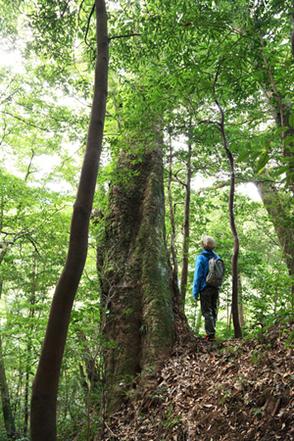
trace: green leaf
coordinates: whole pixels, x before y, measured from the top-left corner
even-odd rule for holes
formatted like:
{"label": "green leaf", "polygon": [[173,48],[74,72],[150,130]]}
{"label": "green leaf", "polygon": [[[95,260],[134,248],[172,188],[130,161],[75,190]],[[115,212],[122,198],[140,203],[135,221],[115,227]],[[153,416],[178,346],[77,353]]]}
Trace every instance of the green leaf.
{"label": "green leaf", "polygon": [[256,166],[256,170],[257,174],[261,174],[263,171],[270,158],[267,152],[266,152],[259,156]]}

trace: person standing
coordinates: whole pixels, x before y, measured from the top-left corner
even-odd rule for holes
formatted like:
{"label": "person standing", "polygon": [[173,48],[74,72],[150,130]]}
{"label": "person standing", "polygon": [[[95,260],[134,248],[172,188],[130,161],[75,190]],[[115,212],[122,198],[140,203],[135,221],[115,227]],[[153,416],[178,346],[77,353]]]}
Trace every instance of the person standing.
{"label": "person standing", "polygon": [[219,294],[219,289],[222,282],[224,271],[224,267],[222,259],[213,251],[216,246],[215,240],[209,236],[204,236],[202,239],[202,243],[203,251],[196,257],[192,293],[193,297],[196,301],[200,294],[201,310],[205,322],[206,340],[214,340],[215,336]]}

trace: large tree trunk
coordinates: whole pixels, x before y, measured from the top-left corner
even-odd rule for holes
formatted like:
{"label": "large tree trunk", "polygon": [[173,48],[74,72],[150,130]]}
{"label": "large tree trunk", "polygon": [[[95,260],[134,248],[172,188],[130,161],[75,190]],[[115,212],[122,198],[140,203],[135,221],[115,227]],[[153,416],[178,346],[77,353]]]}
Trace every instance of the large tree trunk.
{"label": "large tree trunk", "polygon": [[292,214],[293,210],[293,200],[290,195],[277,190],[274,184],[269,181],[264,180],[256,183],[258,189],[264,205],[273,223],[283,253],[290,277],[292,278],[292,293],[294,299],[294,285],[293,281],[294,273],[294,235],[293,218]]}
{"label": "large tree trunk", "polygon": [[[260,52],[262,57],[265,80],[264,84],[265,92],[269,102],[272,107],[276,123],[281,130],[282,153],[284,157],[284,161],[287,165],[286,174],[286,184],[289,190],[294,194],[294,132],[293,121],[290,120],[293,113],[293,103],[285,98],[278,89],[274,75],[274,66],[270,65],[270,61],[266,55],[264,38],[260,35]],[[292,308],[294,300],[294,285],[293,281],[294,273],[294,234],[293,221],[291,213],[291,205],[293,209],[293,200],[287,195],[277,189],[274,183],[265,181],[256,183],[265,207],[272,221],[282,249],[288,269],[289,274],[292,279]],[[292,12],[291,16],[292,22],[292,55],[293,53],[293,30],[294,16]]]}
{"label": "large tree trunk", "polygon": [[58,386],[61,366],[72,307],[75,296],[83,270],[87,254],[89,221],[93,200],[102,145],[107,93],[108,61],[108,49],[107,18],[104,0],[96,0],[96,28],[97,50],[93,103],[88,133],[87,145],[76,199],[73,212],[71,225],[69,249],[64,269],[59,280],[55,291],[48,322],[46,334],[38,367],[33,386],[31,410],[31,431],[32,441],[56,441],[56,411]]}
{"label": "large tree trunk", "polygon": [[173,307],[174,292],[166,245],[164,217],[163,173],[161,147],[150,152],[144,153],[134,161],[134,156],[126,154],[121,155],[118,172],[121,176],[127,171],[130,182],[112,186],[110,194],[110,213],[106,221],[106,231],[104,243],[104,257],[100,274],[102,285],[102,303],[106,311],[106,319],[103,331],[104,337],[108,342],[108,348],[105,352],[105,391],[106,413],[108,414],[120,405],[138,373],[143,378],[154,373],[164,359],[168,358],[175,341],[175,319]]}
{"label": "large tree trunk", "polygon": [[260,43],[260,52],[263,64],[264,82],[263,86],[265,91],[266,96],[273,110],[274,117],[277,125],[281,130],[281,136],[282,152],[284,159],[284,163],[287,163],[286,176],[286,186],[290,189],[294,195],[294,132],[293,121],[291,121],[291,116],[293,113],[293,103],[282,95],[277,86],[274,74],[274,67],[270,62],[266,54],[265,48],[266,44],[264,37],[260,35],[259,39]]}

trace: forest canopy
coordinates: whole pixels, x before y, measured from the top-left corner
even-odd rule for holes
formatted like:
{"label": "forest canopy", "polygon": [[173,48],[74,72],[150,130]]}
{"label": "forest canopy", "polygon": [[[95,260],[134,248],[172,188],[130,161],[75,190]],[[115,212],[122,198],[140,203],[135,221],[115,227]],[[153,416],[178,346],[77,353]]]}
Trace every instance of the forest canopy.
{"label": "forest canopy", "polygon": [[[127,0],[109,1],[43,0],[1,1],[0,30],[0,356],[0,441],[12,440],[55,441],[57,428],[58,439],[79,441],[103,439],[107,417],[132,397],[135,382],[140,378],[143,384],[167,361],[176,346],[203,338],[205,328],[200,305],[192,296],[195,259],[202,249],[201,240],[206,234],[216,239],[216,252],[224,261],[225,273],[220,292],[216,336],[219,341],[236,338],[252,339],[274,324],[289,324],[293,318],[294,233],[293,228],[294,156],[293,64],[294,50],[294,9],[292,0]],[[42,393],[42,406],[52,405],[46,418],[54,429],[42,438],[29,428],[42,420],[31,416]],[[46,380],[40,356],[43,347],[43,364],[52,376],[55,353],[61,355],[56,367],[55,398],[48,398],[43,389]],[[58,290],[62,290],[61,309],[71,295],[72,302],[66,314],[53,309]],[[52,355],[44,356],[50,337],[50,321],[63,342],[52,341]],[[68,285],[61,285],[68,269]]]}

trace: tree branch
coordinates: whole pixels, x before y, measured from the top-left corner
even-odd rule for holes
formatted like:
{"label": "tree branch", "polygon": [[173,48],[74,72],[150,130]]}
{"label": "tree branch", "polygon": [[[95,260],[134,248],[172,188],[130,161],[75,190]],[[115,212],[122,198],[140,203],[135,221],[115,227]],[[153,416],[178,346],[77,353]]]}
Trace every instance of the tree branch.
{"label": "tree branch", "polygon": [[178,174],[181,170],[180,170],[177,172],[172,174],[173,178],[179,183],[183,186],[186,187],[186,183],[184,182],[177,176]]}
{"label": "tree branch", "polygon": [[129,33],[131,34],[115,35],[111,37],[109,37],[109,41],[113,40],[114,39],[130,38],[131,37],[141,36],[141,34],[139,33]]}
{"label": "tree branch", "polygon": [[[84,39],[85,43],[89,48],[90,46],[90,45],[87,40],[88,32],[89,32],[90,22],[92,17],[95,10],[95,3],[94,3],[90,12],[87,22],[86,31]],[[81,5],[82,7],[82,4]]]}

